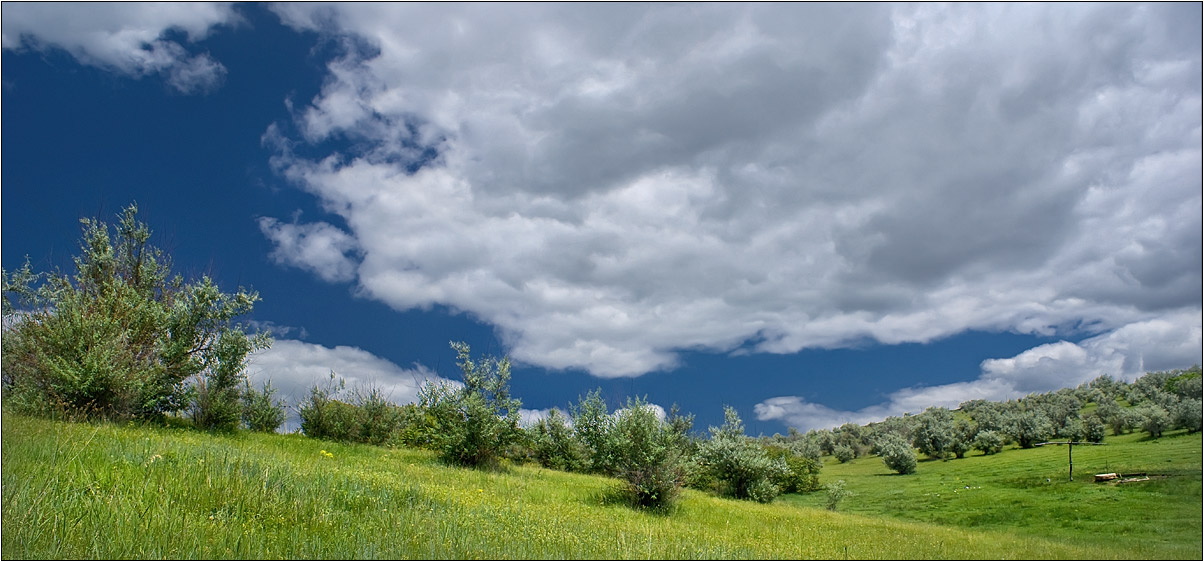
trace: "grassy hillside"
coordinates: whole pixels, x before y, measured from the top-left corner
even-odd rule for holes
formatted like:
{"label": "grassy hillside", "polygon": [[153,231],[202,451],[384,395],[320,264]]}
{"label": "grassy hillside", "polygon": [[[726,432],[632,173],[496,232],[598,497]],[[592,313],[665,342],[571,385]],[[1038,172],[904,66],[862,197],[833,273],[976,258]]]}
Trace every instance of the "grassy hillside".
{"label": "grassy hillside", "polygon": [[[1189,443],[1166,464],[1195,474],[1153,483],[1144,501],[1122,499],[1134,487],[1093,493],[1122,495],[1117,506],[1163,509],[1167,493],[1181,481],[1195,482],[1178,502],[1196,506],[1194,519],[1186,516],[1181,525],[1194,525],[1194,538],[1149,545],[1088,539],[1096,530],[1071,524],[1057,534],[1036,532],[1031,524],[1012,529],[1003,520],[987,529],[965,528],[979,504],[930,497],[960,482],[944,470],[959,463],[923,463],[915,477],[886,477],[877,458],[824,468],[823,479],[845,478],[859,495],[843,503],[850,513],[835,513],[807,506],[822,501],[818,496],[800,496],[766,505],[714,498],[688,489],[674,514],[664,515],[639,512],[607,499],[615,480],[519,466],[496,473],[446,467],[424,451],[335,444],[295,436],[248,434],[218,437],[185,430],[61,423],[4,414],[3,423],[2,486],[3,558],[253,558],[494,558],[507,559],[656,558],[1065,559],[1200,558],[1200,437],[1163,439],[1159,443]],[[979,464],[998,467],[997,480],[1057,477],[1065,450],[1006,452]],[[973,491],[981,497],[1000,493],[998,502],[1026,502],[1047,489],[991,483]],[[900,520],[900,512],[954,509],[965,514],[941,524]],[[1112,523],[1119,526],[1139,517],[1113,508]],[[1048,486],[1047,491],[1095,489],[1086,484]],[[1023,476],[1002,468],[1007,463],[1025,467]],[[1121,460],[1118,453],[1109,460],[1116,471]],[[1084,471],[1091,465],[1084,450]]]}
{"label": "grassy hillside", "polygon": [[[898,475],[889,470],[878,457],[859,458],[843,465],[829,457],[821,474],[821,483],[842,479],[855,495],[840,504],[843,512],[935,523],[971,529],[1007,530],[1050,538],[1066,544],[1108,546],[1140,558],[1201,559],[1202,554],[1202,435],[1175,431],[1153,441],[1141,433],[1107,437],[1105,446],[1074,446],[1074,482],[1069,481],[1067,446],[1047,446],[1026,450],[1010,447],[995,455],[985,456],[975,450],[963,459],[921,461],[914,475]],[[1150,481],[1121,484],[1094,483],[1094,473],[1150,474]],[[825,500],[818,495],[789,495],[779,500],[801,506],[820,507]]]}

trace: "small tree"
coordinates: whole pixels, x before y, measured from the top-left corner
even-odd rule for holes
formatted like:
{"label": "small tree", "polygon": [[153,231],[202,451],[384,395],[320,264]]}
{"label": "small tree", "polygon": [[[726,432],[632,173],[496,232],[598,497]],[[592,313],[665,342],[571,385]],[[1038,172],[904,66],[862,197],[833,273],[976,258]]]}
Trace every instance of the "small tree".
{"label": "small tree", "polygon": [[571,407],[575,437],[585,446],[588,457],[588,465],[590,470],[601,473],[611,473],[614,468],[614,461],[607,437],[613,422],[605,402],[601,397],[601,389],[596,389],[579,398],[579,403]]}
{"label": "small tree", "polygon": [[841,444],[837,444],[833,451],[833,456],[841,463],[847,463],[855,458],[856,454],[853,448],[847,445]]}
{"label": "small tree", "polygon": [[[1174,427],[1186,429],[1190,432],[1197,432],[1201,431],[1202,419],[1202,405],[1201,400],[1192,398],[1181,398],[1174,406],[1170,412]],[[1200,381],[1198,377],[1192,381]]]}
{"label": "small tree", "polygon": [[443,433],[438,446],[445,461],[466,466],[483,466],[495,464],[507,447],[520,441],[524,435],[519,425],[520,401],[511,397],[509,392],[510,362],[508,358],[486,357],[479,362],[472,359],[469,345],[462,342],[450,342],[451,348],[457,352],[457,365],[461,368],[464,384],[459,388],[428,382],[420,392],[420,399],[427,408],[435,412]]}
{"label": "small tree", "polygon": [[951,412],[944,408],[933,407],[928,409],[918,417],[919,421],[913,430],[913,442],[920,452],[933,458],[944,458],[951,450],[956,440],[956,435],[953,417]]}
{"label": "small tree", "polygon": [[658,418],[655,410],[644,401],[629,399],[625,408],[615,414],[613,423],[606,432],[606,449],[612,452],[613,473],[625,481],[624,493],[630,502],[637,507],[661,510],[671,507],[677,498],[684,477],[682,456],[676,445],[676,436],[672,428]]}
{"label": "small tree", "polygon": [[1167,411],[1162,407],[1156,404],[1150,403],[1137,407],[1137,411],[1141,416],[1142,420],[1141,427],[1151,438],[1157,438],[1161,436],[1163,432],[1171,427],[1172,420]]}
{"label": "small tree", "polygon": [[788,470],[780,475],[774,482],[782,493],[792,493],[816,491],[820,488],[818,477],[822,464],[819,460],[817,448],[815,459],[804,454],[795,452],[788,448],[772,445],[765,447],[766,454],[772,459],[780,460],[787,466]]}
{"label": "small tree", "polygon": [[909,474],[915,471],[917,464],[915,452],[910,443],[894,434],[888,433],[881,436],[876,448],[883,459],[886,466],[900,474]]}
{"label": "small tree", "polygon": [[579,471],[588,465],[589,458],[587,449],[575,436],[564,415],[558,409],[552,409],[529,430],[535,458],[542,466],[558,470]]}
{"label": "small tree", "polygon": [[771,458],[760,446],[746,438],[742,421],[734,408],[725,406],[725,424],[720,428],[711,427],[711,438],[698,446],[697,459],[702,470],[709,471],[720,484],[722,493],[739,499],[750,499],[764,503],[772,501],[780,491],[775,481],[780,480],[790,469],[783,460]]}
{"label": "small tree", "polygon": [[253,431],[264,432],[273,432],[282,425],[285,419],[285,405],[283,401],[277,402],[272,399],[276,391],[268,380],[262,384],[262,391],[258,391],[250,385],[250,381],[246,381],[242,396],[242,421],[247,428]]}
{"label": "small tree", "polygon": [[1008,419],[1010,435],[1021,448],[1032,448],[1035,444],[1043,441],[1053,434],[1054,429],[1052,424],[1044,413],[1036,410],[1026,410],[1011,414]]}
{"label": "small tree", "polygon": [[[238,395],[244,376],[242,369],[247,353],[270,346],[267,334],[248,336],[233,320],[250,312],[259,295],[242,289],[232,294],[222,293],[207,276],[191,284],[171,274],[170,258],[149,243],[150,228],[137,220],[137,205],[131,205],[122,211],[115,226],[91,219],[82,219],[83,234],[73,276],[57,272],[34,275],[28,261],[18,272],[2,274],[5,323],[2,359],[5,397],[19,409],[36,413],[62,411],[110,419],[151,419],[189,408],[202,427],[226,427],[238,423]],[[12,296],[26,311],[17,317]]]}
{"label": "small tree", "polygon": [[985,430],[979,432],[975,437],[973,444],[974,448],[982,451],[984,455],[989,455],[998,453],[1002,450],[1005,440],[1003,434],[994,430]]}
{"label": "small tree", "polygon": [[828,484],[826,488],[828,492],[826,504],[827,510],[836,511],[840,502],[847,497],[855,495],[852,491],[847,490],[846,485],[844,480],[837,480],[836,482]]}

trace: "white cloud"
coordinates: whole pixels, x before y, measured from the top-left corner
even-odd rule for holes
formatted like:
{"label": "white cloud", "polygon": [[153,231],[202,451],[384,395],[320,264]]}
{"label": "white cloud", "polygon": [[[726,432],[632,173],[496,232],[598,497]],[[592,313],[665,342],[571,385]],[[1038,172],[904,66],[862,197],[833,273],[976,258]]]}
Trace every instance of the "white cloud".
{"label": "white cloud", "polygon": [[4,49],[32,48],[40,50],[63,48],[80,62],[136,77],[163,73],[170,85],[184,93],[202,92],[215,88],[225,76],[226,68],[206,54],[191,54],[178,42],[164,39],[165,31],[176,30],[182,31],[190,42],[202,39],[216,26],[236,24],[240,19],[229,3],[142,3],[47,3],[33,2],[5,4],[1,42]]}
{"label": "white cloud", "polygon": [[840,411],[793,396],[773,397],[754,406],[759,421],[777,420],[801,430],[833,427],[849,422],[863,424],[906,413],[918,413],[931,406],[955,408],[961,403],[975,399],[998,401],[1017,398],[1033,392],[1044,392],[1078,385],[1105,374],[1118,379],[1131,381],[1150,371],[1167,370],[1201,363],[1202,337],[1199,314],[1188,312],[1131,324],[1077,343],[1061,341],[1035,347],[1009,358],[988,359],[982,362],[982,372],[976,380],[951,384],[905,388],[891,394],[889,401],[854,411]]}
{"label": "white cloud", "polygon": [[356,242],[354,238],[336,227],[323,222],[299,225],[282,223],[274,218],[262,217],[258,220],[261,231],[276,245],[270,256],[278,263],[292,266],[307,270],[328,282],[351,281],[355,276],[355,262],[346,254],[356,252]]}
{"label": "white cloud", "polygon": [[[348,224],[344,246],[312,253],[295,251],[300,235],[274,237],[287,261],[332,280],[356,281],[363,294],[401,310],[441,303],[496,326],[515,360],[550,368],[581,368],[599,376],[631,376],[675,367],[680,350],[730,351],[755,341],[755,351],[785,353],[862,341],[925,342],[973,329],[1070,336],[1081,327],[1106,334],[1160,320],[1199,332],[1201,283],[1200,10],[1180,5],[804,5],[660,4],[572,5],[273,4],[286,24],[343,38],[348,52],[330,63],[328,82],[297,120],[303,143],[349,138],[354,146],[311,161],[282,148],[274,164]],[[1040,351],[1063,365],[1076,362],[1074,350],[1061,346]],[[345,257],[352,240],[363,258],[357,264]],[[1114,352],[1131,363],[1135,349],[1116,347]],[[329,224],[293,226],[325,233]]]}
{"label": "white cloud", "polygon": [[254,353],[249,360],[248,375],[254,385],[269,380],[291,407],[306,399],[311,388],[316,385],[323,387],[330,382],[329,376],[332,371],[340,378],[345,379],[348,391],[376,388],[390,403],[403,404],[416,402],[420,388],[427,381],[457,383],[439,377],[425,366],[417,365],[411,368],[404,368],[362,349],[348,346],[327,347],[311,343],[284,339],[275,341],[270,349]]}

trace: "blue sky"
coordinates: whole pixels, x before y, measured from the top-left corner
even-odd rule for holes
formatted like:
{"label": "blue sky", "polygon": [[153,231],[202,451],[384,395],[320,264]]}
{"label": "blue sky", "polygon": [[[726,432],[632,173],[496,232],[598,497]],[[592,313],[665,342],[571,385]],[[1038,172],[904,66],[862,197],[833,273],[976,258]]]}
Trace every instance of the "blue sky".
{"label": "blue sky", "polygon": [[1078,384],[1102,374],[1131,379],[1148,370],[1186,367],[1201,360],[1201,7],[1197,4],[916,5],[572,4],[505,5],[413,4],[3,4],[2,260],[11,271],[28,255],[38,269],[71,264],[81,216],[109,218],[134,200],[182,274],[212,276],[226,289],[251,286],[264,298],[249,321],[276,334],[276,346],[252,359],[251,377],[268,378],[294,399],[333,369],[353,384],[376,384],[404,403],[426,378],[457,378],[449,339],[516,360],[512,387],[533,418],[598,386],[614,408],[629,394],[695,413],[697,430],[721,423],[723,404],[736,406],[753,434],[867,421],[976,398],[1001,399]]}

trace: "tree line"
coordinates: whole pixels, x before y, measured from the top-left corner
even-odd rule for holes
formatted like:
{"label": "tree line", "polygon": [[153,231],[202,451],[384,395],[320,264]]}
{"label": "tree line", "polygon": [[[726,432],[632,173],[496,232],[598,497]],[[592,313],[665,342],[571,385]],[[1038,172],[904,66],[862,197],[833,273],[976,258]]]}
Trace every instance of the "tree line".
{"label": "tree line", "polygon": [[870,454],[880,455],[887,466],[900,473],[912,473],[917,467],[916,453],[936,459],[963,458],[969,451],[978,450],[984,455],[996,454],[1009,444],[1028,449],[1039,443],[1054,440],[1103,442],[1108,432],[1115,435],[1141,430],[1154,439],[1166,431],[1179,429],[1195,432],[1201,431],[1201,367],[1195,366],[1187,369],[1150,372],[1130,383],[1102,375],[1077,387],[1042,393],[1033,393],[1018,399],[1003,401],[972,400],[963,403],[955,410],[934,406],[917,415],[891,416],[882,421],[863,425],[848,423],[835,428],[808,431],[804,434],[793,430],[786,436],[778,435],[764,440],[771,443],[801,443],[801,449],[828,455],[842,463]]}

